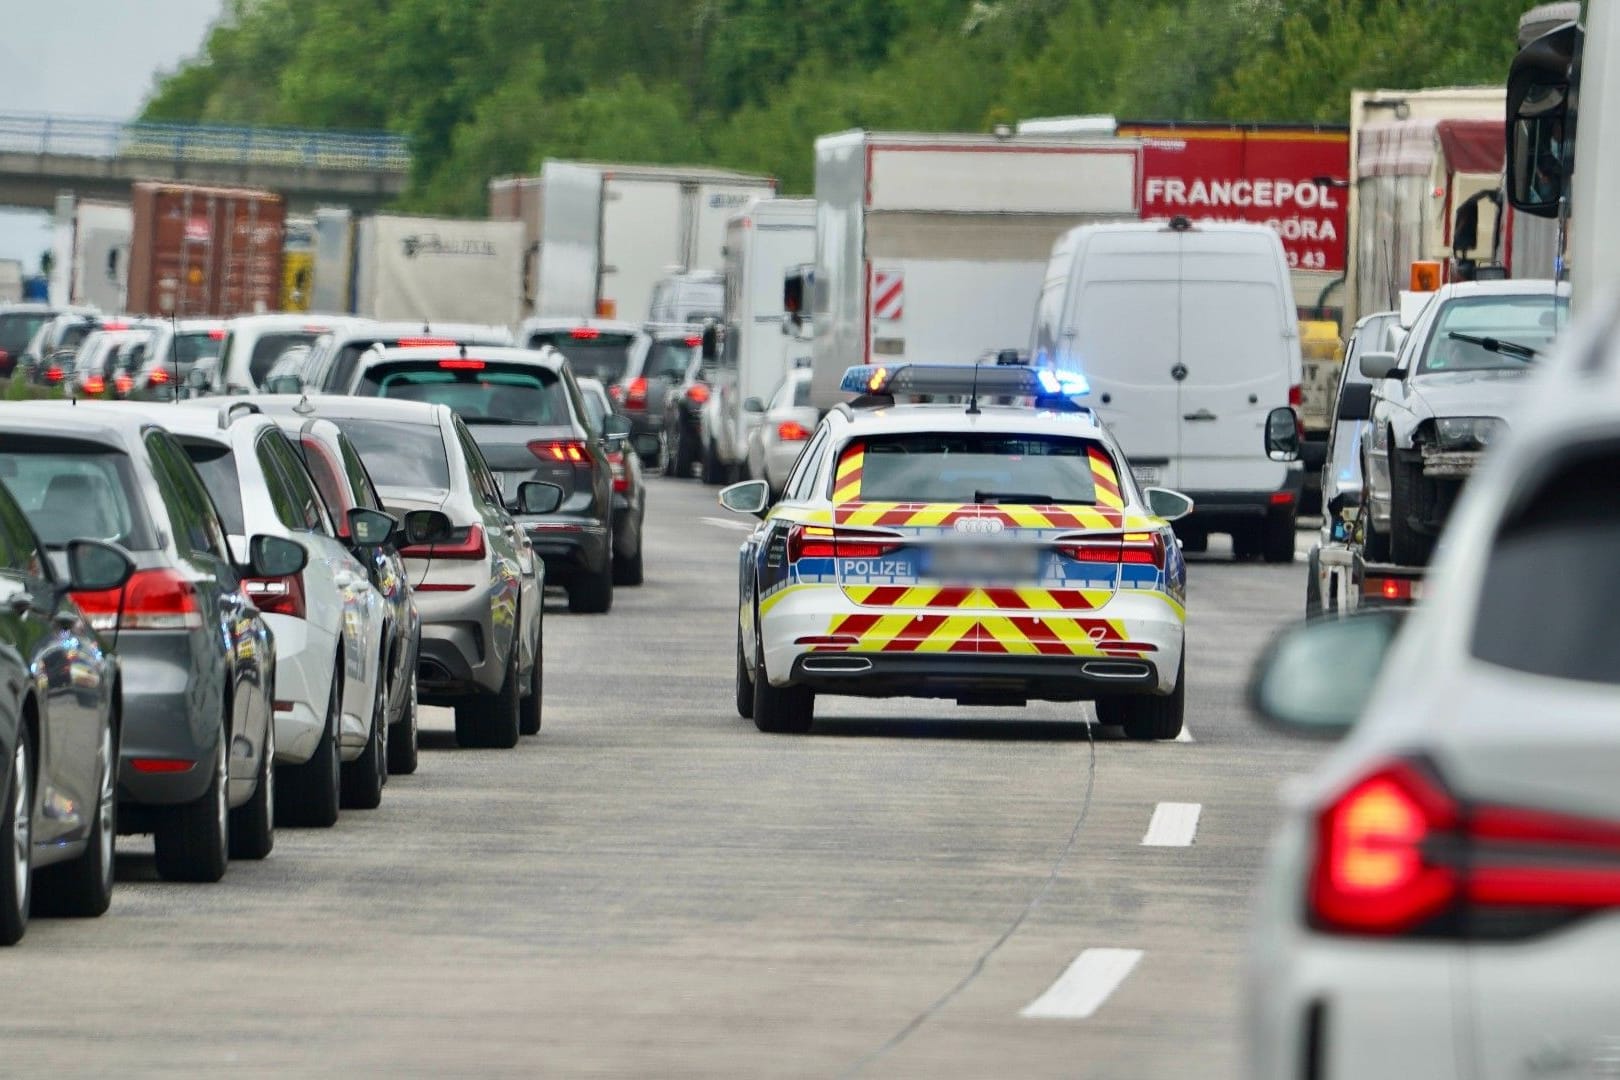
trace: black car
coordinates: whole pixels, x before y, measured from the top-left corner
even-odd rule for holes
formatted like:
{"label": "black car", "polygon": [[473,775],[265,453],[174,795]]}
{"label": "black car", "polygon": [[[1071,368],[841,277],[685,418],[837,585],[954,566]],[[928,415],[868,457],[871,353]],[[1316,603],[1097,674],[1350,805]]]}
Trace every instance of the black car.
{"label": "black car", "polygon": [[679,383],[665,396],[661,439],[657,454],[659,466],[665,475],[689,479],[698,461],[702,444],[701,413],[710,396],[711,388],[707,378],[708,371],[699,350],[688,363]]}
{"label": "black car", "polygon": [[[620,586],[639,586],[644,581],[643,534],[646,495],[641,465],[642,455],[622,444],[607,451],[613,482],[614,528],[614,582]],[[605,431],[617,412],[607,390],[598,380],[581,377],[578,381],[593,428]]]}
{"label": "black car", "polygon": [[274,643],[265,621],[243,592],[243,576],[277,580],[299,573],[309,558],[303,546],[277,537],[255,536],[246,544],[248,565],[238,565],[208,490],[179,442],[150,418],[122,403],[35,402],[0,406],[0,474],[61,569],[74,540],[85,538],[114,543],[131,554],[136,568],[122,588],[76,593],[77,603],[113,644],[121,667],[121,760],[117,791],[118,831],[154,834],[157,872],[170,880],[215,881],[224,875],[228,857],[263,859],[274,845],[273,734]]}
{"label": "black car", "polygon": [[77,539],[63,545],[59,569],[9,492],[0,487],[0,751],[5,767],[0,779],[0,839],[8,865],[0,873],[0,945],[12,945],[23,936],[31,912],[97,917],[108,909],[113,887],[113,853],[117,825],[115,787],[118,766],[120,685],[118,668],[73,597],[76,592],[93,596],[122,589],[135,568],[127,554],[112,545]]}
{"label": "black car", "polygon": [[614,589],[613,476],[608,454],[626,445],[628,430],[621,417],[610,417],[608,431],[595,430],[568,360],[558,351],[472,346],[375,350],[362,357],[355,393],[360,396],[384,397],[448,405],[472,432],[479,450],[499,483],[503,500],[517,513],[519,484],[533,480],[553,484],[562,489],[563,500],[556,512],[540,516],[519,514],[517,519],[545,564],[546,581],[567,589],[571,612],[600,613],[610,610]]}
{"label": "black car", "polygon": [[[644,336],[638,339],[630,352],[627,366],[618,381],[602,380],[620,413],[628,419],[632,434],[657,436],[663,431],[665,402],[683,382],[692,359],[700,354],[702,335],[688,326],[654,326],[647,326]],[[658,452],[649,439],[649,452],[641,455],[643,462],[650,467],[657,463]],[[579,372],[582,377],[589,373]]]}

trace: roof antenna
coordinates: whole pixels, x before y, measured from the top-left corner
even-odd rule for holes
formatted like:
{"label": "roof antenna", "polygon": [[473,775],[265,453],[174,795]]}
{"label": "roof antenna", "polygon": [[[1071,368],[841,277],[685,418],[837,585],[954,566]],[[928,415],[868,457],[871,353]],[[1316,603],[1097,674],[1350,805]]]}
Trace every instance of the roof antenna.
{"label": "roof antenna", "polygon": [[[171,401],[177,404],[180,400],[181,383],[180,360],[178,354],[178,327],[177,318],[172,307],[170,311],[171,335],[169,344],[172,363],[173,380],[171,391]],[[161,367],[162,361],[161,357],[158,361]]]}
{"label": "roof antenna", "polygon": [[977,379],[980,367],[980,363],[976,361],[973,367],[973,380],[969,403],[965,413],[968,415],[978,415],[981,411],[978,405],[977,398]]}

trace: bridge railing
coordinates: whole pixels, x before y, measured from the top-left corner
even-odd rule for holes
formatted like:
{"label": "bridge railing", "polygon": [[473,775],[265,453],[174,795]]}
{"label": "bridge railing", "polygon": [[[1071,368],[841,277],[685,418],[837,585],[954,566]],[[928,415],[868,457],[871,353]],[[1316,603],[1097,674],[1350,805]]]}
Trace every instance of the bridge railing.
{"label": "bridge railing", "polygon": [[244,165],[263,165],[377,172],[406,172],[410,166],[408,142],[399,135],[370,132],[343,132],[119,121],[93,118],[0,112],[0,153],[8,153]]}

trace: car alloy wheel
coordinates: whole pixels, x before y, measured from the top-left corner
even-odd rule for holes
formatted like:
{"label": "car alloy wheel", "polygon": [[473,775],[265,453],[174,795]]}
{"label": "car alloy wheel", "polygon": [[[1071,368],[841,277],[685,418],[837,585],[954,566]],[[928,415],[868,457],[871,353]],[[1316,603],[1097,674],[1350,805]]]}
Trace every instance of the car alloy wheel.
{"label": "car alloy wheel", "polygon": [[111,882],[114,872],[114,854],[116,834],[116,804],[115,783],[117,760],[110,727],[104,730],[102,741],[102,761],[98,811],[99,825],[98,851],[99,866],[104,881]]}
{"label": "car alloy wheel", "polygon": [[14,894],[20,914],[26,917],[29,907],[31,843],[31,813],[32,797],[29,754],[26,740],[19,739],[13,762],[13,856]]}
{"label": "car alloy wheel", "polygon": [[222,860],[228,859],[229,815],[229,794],[228,790],[229,778],[229,734],[222,731],[216,774],[217,778],[215,808],[218,842]]}

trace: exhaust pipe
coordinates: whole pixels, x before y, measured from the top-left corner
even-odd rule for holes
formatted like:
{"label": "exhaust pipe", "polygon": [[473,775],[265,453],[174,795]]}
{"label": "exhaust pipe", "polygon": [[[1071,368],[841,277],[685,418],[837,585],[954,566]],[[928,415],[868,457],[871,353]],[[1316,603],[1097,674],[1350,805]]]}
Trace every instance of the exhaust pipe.
{"label": "exhaust pipe", "polygon": [[1145,663],[1129,661],[1092,661],[1084,664],[1081,669],[1083,674],[1093,678],[1115,680],[1135,680],[1149,677],[1152,673],[1152,667]]}
{"label": "exhaust pipe", "polygon": [[801,670],[814,673],[850,674],[868,671],[873,667],[869,658],[855,656],[829,656],[809,656],[801,662]]}

